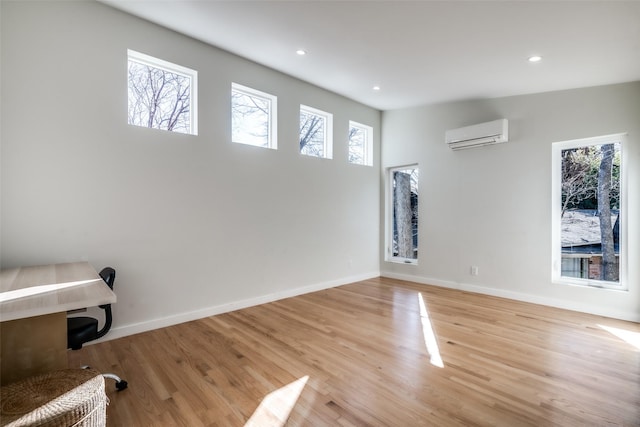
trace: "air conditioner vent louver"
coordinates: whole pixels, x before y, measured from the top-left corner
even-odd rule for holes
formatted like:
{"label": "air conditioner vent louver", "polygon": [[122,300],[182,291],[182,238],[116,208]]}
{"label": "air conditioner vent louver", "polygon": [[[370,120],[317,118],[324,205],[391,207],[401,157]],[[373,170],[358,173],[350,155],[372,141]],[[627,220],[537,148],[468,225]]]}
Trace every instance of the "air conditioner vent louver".
{"label": "air conditioner vent louver", "polygon": [[445,136],[446,142],[452,150],[456,150],[476,147],[507,142],[508,140],[508,119],[500,119],[493,121],[479,124],[451,130],[446,131]]}

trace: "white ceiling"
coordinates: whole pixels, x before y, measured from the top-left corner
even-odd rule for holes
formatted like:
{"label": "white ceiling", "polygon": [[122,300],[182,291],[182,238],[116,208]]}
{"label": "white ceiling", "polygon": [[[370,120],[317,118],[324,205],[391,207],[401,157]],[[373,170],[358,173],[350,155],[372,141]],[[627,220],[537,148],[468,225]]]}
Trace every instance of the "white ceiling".
{"label": "white ceiling", "polygon": [[[278,1],[102,0],[107,4],[378,109],[385,110],[457,100],[498,97],[640,80],[640,1],[398,1]],[[544,57],[540,63],[528,63],[527,58],[535,53]],[[300,47],[309,53],[299,57],[295,52]],[[373,85],[380,85],[381,91],[372,91]]]}

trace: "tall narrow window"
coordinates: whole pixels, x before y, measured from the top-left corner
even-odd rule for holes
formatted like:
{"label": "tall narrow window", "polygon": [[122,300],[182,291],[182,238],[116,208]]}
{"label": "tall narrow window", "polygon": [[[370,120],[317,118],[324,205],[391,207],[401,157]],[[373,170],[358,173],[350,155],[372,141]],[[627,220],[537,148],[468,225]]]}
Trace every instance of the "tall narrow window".
{"label": "tall narrow window", "polygon": [[373,131],[372,127],[351,121],[349,123],[348,159],[349,163],[363,165],[372,166],[373,162],[372,149]]}
{"label": "tall narrow window", "polygon": [[332,159],[332,136],[333,132],[332,123],[332,114],[321,111],[301,104],[300,109],[300,134],[299,132],[300,153],[305,155]]}
{"label": "tall narrow window", "polygon": [[274,149],[277,149],[277,97],[263,92],[234,83],[232,83],[231,99],[232,139],[233,142]]}
{"label": "tall narrow window", "polygon": [[189,134],[197,135],[197,71],[128,49],[128,124]]}
{"label": "tall narrow window", "polygon": [[415,165],[406,167],[392,168],[388,170],[388,196],[389,203],[388,208],[389,218],[387,234],[387,261],[411,264],[417,264],[418,256],[418,198],[419,168]]}
{"label": "tall narrow window", "polygon": [[626,205],[623,174],[623,157],[624,135],[608,136],[556,143],[553,147],[553,278],[555,282],[621,289],[625,287],[624,274],[626,261],[625,232],[626,216],[625,209]]}

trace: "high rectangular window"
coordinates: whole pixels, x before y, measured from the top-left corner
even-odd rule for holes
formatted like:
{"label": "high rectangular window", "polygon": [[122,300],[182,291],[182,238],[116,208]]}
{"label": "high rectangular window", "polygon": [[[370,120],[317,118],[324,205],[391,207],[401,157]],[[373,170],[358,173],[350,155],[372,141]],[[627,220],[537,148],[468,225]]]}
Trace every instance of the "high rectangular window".
{"label": "high rectangular window", "polygon": [[417,165],[413,165],[388,169],[387,176],[388,185],[387,194],[387,252],[386,261],[410,264],[417,264],[418,258],[418,198],[419,170]]}
{"label": "high rectangular window", "polygon": [[128,49],[128,123],[132,125],[197,135],[197,71]]}
{"label": "high rectangular window", "polygon": [[300,120],[299,135],[300,153],[305,155],[331,159],[332,157],[332,137],[333,133],[332,114],[307,106],[300,105]]}
{"label": "high rectangular window", "polygon": [[619,289],[625,289],[626,247],[626,204],[624,174],[624,135],[608,136],[560,142],[553,144],[552,207],[552,237],[553,247],[552,274],[554,282]]}
{"label": "high rectangular window", "polygon": [[372,127],[351,121],[350,120],[349,125],[348,154],[348,159],[349,163],[369,166],[373,166],[372,144],[373,146],[373,131]]}
{"label": "high rectangular window", "polygon": [[234,83],[232,83],[231,100],[232,142],[251,145],[266,148],[277,149],[277,97],[251,88]]}

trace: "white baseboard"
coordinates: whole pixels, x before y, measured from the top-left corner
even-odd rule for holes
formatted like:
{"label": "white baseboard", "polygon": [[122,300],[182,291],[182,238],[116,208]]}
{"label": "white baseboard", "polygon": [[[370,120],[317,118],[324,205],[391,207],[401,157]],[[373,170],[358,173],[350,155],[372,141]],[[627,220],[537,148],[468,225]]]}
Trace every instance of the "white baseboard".
{"label": "white baseboard", "polygon": [[207,307],[197,310],[172,315],[165,317],[142,322],[115,327],[102,339],[94,342],[105,341],[186,322],[258,305],[317,291],[335,287],[351,283],[379,277],[381,273],[378,271],[346,277],[339,279],[273,293],[219,305]]}
{"label": "white baseboard", "polygon": [[395,279],[459,290],[494,296],[586,313],[635,322],[640,322],[640,315],[636,313],[626,313],[600,307],[585,306],[584,304],[568,302],[567,301],[510,291],[463,283],[390,272],[380,272],[376,271],[306,286],[268,294],[251,298],[176,314],[133,324],[123,325],[115,327],[103,338],[88,344],[92,344],[178,324],[271,302],[287,298],[383,276]]}
{"label": "white baseboard", "polygon": [[575,311],[634,322],[640,322],[640,314],[636,313],[624,312],[606,307],[595,306],[586,304],[579,302],[573,302],[551,298],[488,287],[442,280],[389,272],[381,272],[382,276],[394,279],[410,281],[412,282],[465,291],[494,296],[520,301]]}

